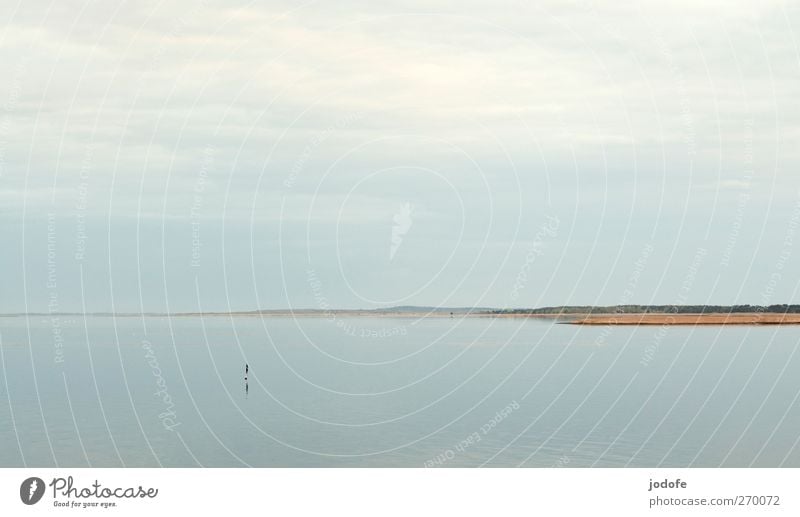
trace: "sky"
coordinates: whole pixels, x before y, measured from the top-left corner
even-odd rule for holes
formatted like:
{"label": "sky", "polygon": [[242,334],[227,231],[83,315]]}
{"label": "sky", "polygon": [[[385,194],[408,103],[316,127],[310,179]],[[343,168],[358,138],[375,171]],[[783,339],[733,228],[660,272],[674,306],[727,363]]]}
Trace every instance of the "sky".
{"label": "sky", "polygon": [[373,308],[397,305],[527,307],[573,304],[798,303],[798,250],[793,245],[800,217],[800,46],[800,7],[791,2],[515,2],[437,1],[249,2],[221,1],[59,2],[30,0],[0,4],[0,268],[0,312],[95,311],[215,311],[290,308]]}

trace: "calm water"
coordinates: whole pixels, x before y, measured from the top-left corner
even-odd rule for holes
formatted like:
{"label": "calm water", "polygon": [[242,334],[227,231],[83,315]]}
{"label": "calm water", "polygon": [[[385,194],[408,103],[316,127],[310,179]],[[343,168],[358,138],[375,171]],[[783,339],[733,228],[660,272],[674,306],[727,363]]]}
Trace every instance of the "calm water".
{"label": "calm water", "polygon": [[[426,466],[529,466],[533,467],[638,466],[800,466],[800,380],[799,327],[614,328],[573,326],[536,321],[477,319],[346,319],[337,324],[324,319],[178,318],[62,318],[56,330],[48,318],[0,318],[0,466]],[[251,369],[246,389],[244,363]]]}

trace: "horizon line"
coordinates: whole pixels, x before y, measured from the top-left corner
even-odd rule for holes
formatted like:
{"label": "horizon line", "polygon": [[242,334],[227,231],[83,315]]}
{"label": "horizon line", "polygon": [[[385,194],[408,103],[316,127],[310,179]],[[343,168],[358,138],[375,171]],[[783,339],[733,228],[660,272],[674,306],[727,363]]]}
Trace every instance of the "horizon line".
{"label": "horizon line", "polygon": [[[560,305],[536,307],[528,307],[458,306],[446,307],[415,305],[404,305],[381,308],[293,308],[203,311],[146,311],[138,312],[124,311],[120,312],[104,311],[75,312],[71,311],[41,312],[10,312],[0,313],[0,317],[45,316],[117,316],[124,317],[147,316],[187,316],[220,315],[296,314],[357,313],[395,313],[446,312],[468,314],[476,312],[494,314],[508,312],[541,311],[562,309],[607,309],[640,307],[644,309],[661,308],[683,308],[694,307],[713,308],[717,310],[731,309],[727,312],[738,312],[732,310],[738,308],[766,309],[783,307],[800,309],[800,304],[771,304],[767,305],[735,304],[730,305],[710,304],[616,304],[612,305]],[[557,313],[542,313],[546,314],[559,314]]]}

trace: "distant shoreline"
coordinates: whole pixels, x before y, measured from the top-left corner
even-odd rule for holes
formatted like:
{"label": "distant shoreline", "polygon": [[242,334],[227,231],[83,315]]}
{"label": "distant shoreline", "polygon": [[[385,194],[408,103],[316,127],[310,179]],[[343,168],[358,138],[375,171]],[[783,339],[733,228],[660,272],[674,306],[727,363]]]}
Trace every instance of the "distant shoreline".
{"label": "distant shoreline", "polygon": [[595,314],[579,317],[566,323],[581,325],[618,325],[627,326],[650,325],[682,325],[687,326],[718,325],[800,325],[800,314],[794,313],[783,314],[779,313],[733,313],[729,314],[709,313],[691,314],[641,313],[639,314]]}
{"label": "distant shoreline", "polygon": [[[29,317],[41,318],[68,317],[155,318],[204,318],[208,317],[249,318],[392,318],[415,319],[438,318],[472,318],[553,320],[559,323],[578,325],[618,325],[622,326],[673,325],[693,326],[712,325],[800,325],[800,313],[795,309],[799,306],[772,306],[768,307],[736,306],[755,310],[738,312],[733,310],[725,311],[725,307],[717,306],[707,312],[685,312],[697,306],[674,306],[674,310],[664,311],[651,309],[644,312],[624,312],[636,306],[610,307],[566,306],[555,308],[506,310],[489,308],[444,308],[410,307],[382,309],[351,309],[321,310],[309,309],[217,312],[135,313],[72,313],[68,312],[52,313],[30,313],[0,314],[0,318]],[[667,306],[649,306],[660,309]],[[775,309],[787,308],[784,312]]]}

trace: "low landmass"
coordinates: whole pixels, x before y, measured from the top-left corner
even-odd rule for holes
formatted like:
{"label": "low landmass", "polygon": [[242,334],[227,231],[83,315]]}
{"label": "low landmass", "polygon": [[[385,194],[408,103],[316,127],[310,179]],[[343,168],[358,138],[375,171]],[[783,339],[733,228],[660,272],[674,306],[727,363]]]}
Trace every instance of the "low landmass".
{"label": "low landmass", "polygon": [[560,319],[565,323],[581,325],[767,325],[800,324],[800,305],[777,304],[768,306],[752,305],[734,305],[730,306],[712,305],[628,305],[606,306],[562,306],[533,309],[506,309],[491,311],[494,315],[507,317],[550,316]]}
{"label": "low landmass", "polygon": [[750,305],[627,305],[605,306],[557,306],[553,307],[504,309],[481,307],[446,307],[402,306],[374,309],[271,309],[250,311],[113,313],[107,312],[79,313],[69,312],[0,314],[0,317],[85,317],[252,317],[259,318],[272,317],[327,318],[350,317],[419,318],[481,317],[486,318],[529,318],[552,319],[561,323],[583,325],[773,325],[800,324],[800,305],[777,304],[768,306]]}
{"label": "low landmass", "polygon": [[552,315],[631,314],[702,314],[767,313],[800,314],[800,305],[777,304],[767,306],[757,305],[639,305],[627,304],[629,305],[597,306],[580,305],[572,306],[560,306],[526,309],[519,308],[515,309],[494,309],[491,313],[500,315],[511,314]]}
{"label": "low landmass", "polygon": [[646,314],[622,314],[590,315],[567,322],[569,323],[587,325],[773,325],[800,324],[800,314],[796,313],[736,313],[726,314],[704,313],[693,314],[685,313],[674,314],[664,313],[648,313]]}

